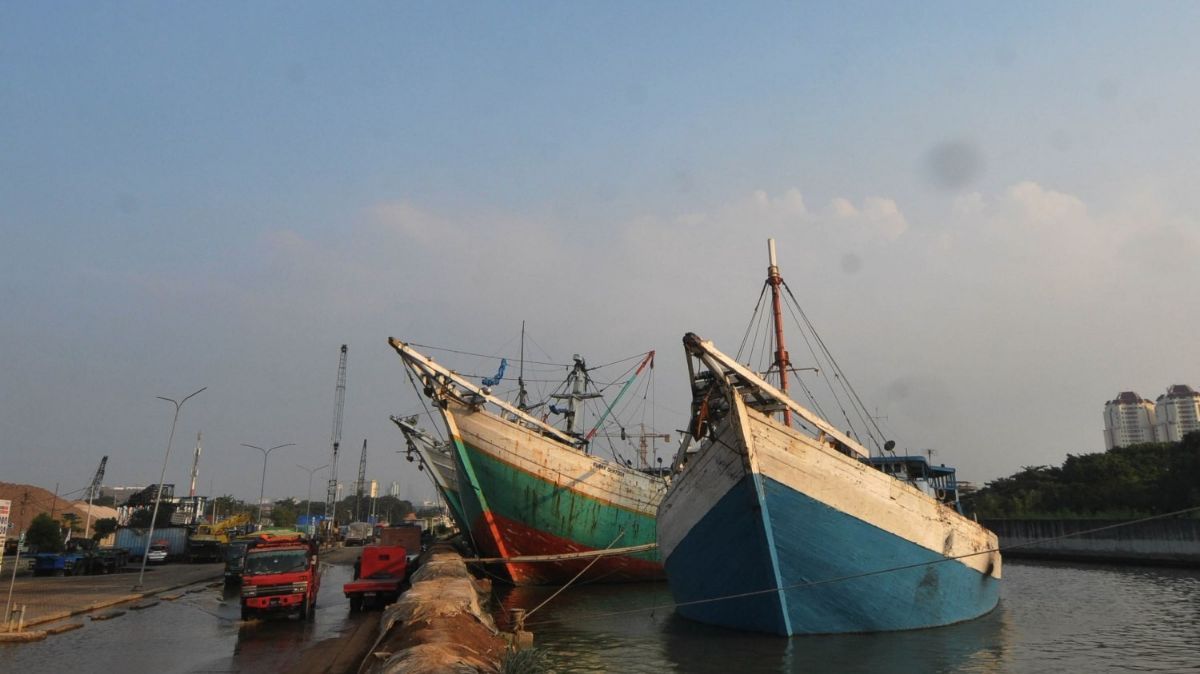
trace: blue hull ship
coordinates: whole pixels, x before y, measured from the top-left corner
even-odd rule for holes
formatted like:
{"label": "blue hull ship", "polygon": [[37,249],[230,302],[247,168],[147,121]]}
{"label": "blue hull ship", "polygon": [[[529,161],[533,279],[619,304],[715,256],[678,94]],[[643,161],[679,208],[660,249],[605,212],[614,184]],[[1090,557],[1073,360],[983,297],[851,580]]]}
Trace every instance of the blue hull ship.
{"label": "blue hull ship", "polygon": [[[714,625],[784,635],[872,632],[934,627],[973,619],[991,611],[997,605],[1002,563],[995,534],[959,512],[954,468],[931,465],[925,456],[896,455],[892,441],[882,445],[876,455],[786,394],[786,383],[778,387],[692,333],[684,336],[693,394],[690,435],[674,461],[671,486],[658,508],[657,539],[677,611],[686,618]],[[790,371],[778,331],[776,371]],[[772,246],[772,278],[778,278]]]}

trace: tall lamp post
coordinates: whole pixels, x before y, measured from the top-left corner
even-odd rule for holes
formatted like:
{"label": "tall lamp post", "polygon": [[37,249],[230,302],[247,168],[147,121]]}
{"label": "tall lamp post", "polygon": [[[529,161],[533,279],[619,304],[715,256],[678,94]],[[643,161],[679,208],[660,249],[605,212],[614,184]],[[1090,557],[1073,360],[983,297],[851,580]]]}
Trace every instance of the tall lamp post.
{"label": "tall lamp post", "polygon": [[316,472],[329,467],[328,464],[315,468],[311,468],[297,464],[298,467],[308,472],[309,476],[308,486],[308,490],[306,494],[306,521],[310,527],[311,525],[311,486],[313,475]]}
{"label": "tall lamp post", "polygon": [[138,581],[134,588],[139,591],[143,587],[144,574],[149,550],[151,545],[162,494],[163,484],[177,422],[181,407],[186,401],[204,391],[207,387],[202,388],[178,401],[166,397],[158,396],[156,398],[172,403],[175,407],[174,415],[157,491],[144,551]]}
{"label": "tall lamp post", "polygon": [[262,478],[260,484],[260,490],[259,507],[257,521],[261,527],[263,512],[263,500],[265,485],[265,476],[267,464],[267,459],[271,451],[281,448],[296,445],[293,443],[288,443],[275,446],[268,449],[248,444],[242,443],[242,446],[252,448],[261,451],[264,456]]}

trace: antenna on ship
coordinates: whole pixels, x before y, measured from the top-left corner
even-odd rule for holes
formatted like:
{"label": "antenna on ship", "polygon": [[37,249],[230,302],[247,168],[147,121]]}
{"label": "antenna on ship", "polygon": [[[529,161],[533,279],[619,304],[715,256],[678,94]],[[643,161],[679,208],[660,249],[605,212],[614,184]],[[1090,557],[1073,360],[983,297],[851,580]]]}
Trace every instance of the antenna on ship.
{"label": "antenna on ship", "polygon": [[[778,268],[776,254],[775,239],[768,239],[769,263],[767,283],[771,286],[772,295],[773,317],[775,332],[775,364],[779,372],[780,391],[786,395],[788,391],[788,382],[789,356],[785,345],[782,318],[781,294],[780,290],[783,280]],[[791,412],[786,406],[783,410],[783,420],[785,425],[791,427]]]}

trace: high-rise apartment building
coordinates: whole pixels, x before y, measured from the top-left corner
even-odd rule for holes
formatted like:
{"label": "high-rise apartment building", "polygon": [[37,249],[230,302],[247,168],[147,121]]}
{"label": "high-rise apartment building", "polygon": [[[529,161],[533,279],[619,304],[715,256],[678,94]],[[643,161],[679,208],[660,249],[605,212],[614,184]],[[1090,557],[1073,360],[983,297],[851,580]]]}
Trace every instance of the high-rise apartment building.
{"label": "high-rise apartment building", "polygon": [[1169,387],[1166,394],[1160,395],[1155,402],[1156,432],[1157,440],[1161,442],[1178,442],[1189,432],[1200,430],[1200,394],[1189,386],[1176,384]]}
{"label": "high-rise apartment building", "polygon": [[1106,402],[1104,410],[1105,427],[1104,432],[1106,450],[1118,446],[1122,447],[1142,443],[1156,441],[1156,420],[1154,403],[1142,398],[1137,393],[1127,391],[1121,393],[1113,400]]}

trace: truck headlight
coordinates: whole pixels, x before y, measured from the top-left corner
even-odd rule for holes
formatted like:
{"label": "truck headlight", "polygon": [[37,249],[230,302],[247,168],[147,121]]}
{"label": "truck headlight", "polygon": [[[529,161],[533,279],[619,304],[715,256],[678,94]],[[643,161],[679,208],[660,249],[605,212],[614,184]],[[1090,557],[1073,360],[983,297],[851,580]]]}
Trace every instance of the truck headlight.
{"label": "truck headlight", "polygon": [[257,596],[258,589],[257,586],[251,585],[243,585],[241,593],[242,597],[253,597]]}
{"label": "truck headlight", "polygon": [[306,593],[308,584],[307,581],[300,581],[292,583],[292,591],[298,593]]}

